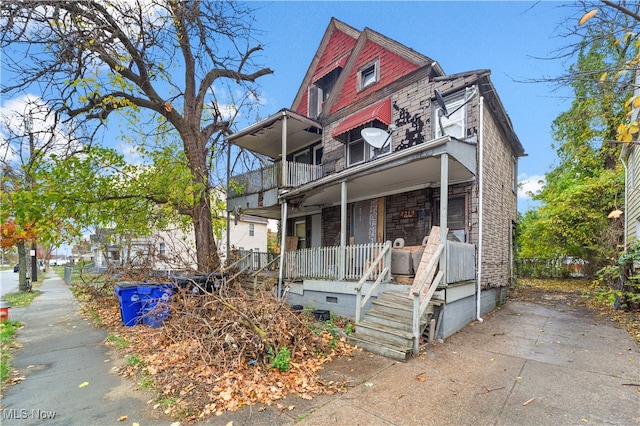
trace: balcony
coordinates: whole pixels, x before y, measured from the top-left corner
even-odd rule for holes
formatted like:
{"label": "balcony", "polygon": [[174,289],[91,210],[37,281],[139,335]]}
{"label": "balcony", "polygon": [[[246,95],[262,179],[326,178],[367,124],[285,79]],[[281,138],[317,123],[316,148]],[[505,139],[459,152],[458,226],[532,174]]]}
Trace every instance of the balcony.
{"label": "balcony", "polygon": [[[231,204],[242,206],[245,211],[252,208],[267,207],[277,204],[277,190],[297,188],[310,182],[320,179],[323,175],[322,165],[314,165],[287,161],[275,163],[267,167],[237,175],[230,178],[228,198]],[[282,172],[282,167],[286,167],[286,174]]]}

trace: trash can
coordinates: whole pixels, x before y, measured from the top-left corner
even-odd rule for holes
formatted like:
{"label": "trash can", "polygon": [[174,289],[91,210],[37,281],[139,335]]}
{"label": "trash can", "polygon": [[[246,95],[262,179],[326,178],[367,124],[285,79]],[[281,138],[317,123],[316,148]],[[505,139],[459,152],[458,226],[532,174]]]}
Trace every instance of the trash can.
{"label": "trash can", "polygon": [[143,324],[155,327],[159,327],[163,325],[163,321],[167,318],[170,312],[170,300],[174,290],[175,284],[138,284],[137,290],[140,297],[141,309],[141,319]]}
{"label": "trash can", "polygon": [[213,273],[206,275],[204,274],[196,275],[189,277],[181,277],[176,279],[176,283],[178,287],[185,289],[195,294],[199,294],[212,293],[218,291],[226,281],[228,273]]}
{"label": "trash can", "polygon": [[121,282],[114,285],[114,290],[119,299],[119,303],[122,322],[123,322],[125,326],[134,326],[139,323],[141,314],[141,306],[140,297],[138,293],[138,285],[134,283]]}

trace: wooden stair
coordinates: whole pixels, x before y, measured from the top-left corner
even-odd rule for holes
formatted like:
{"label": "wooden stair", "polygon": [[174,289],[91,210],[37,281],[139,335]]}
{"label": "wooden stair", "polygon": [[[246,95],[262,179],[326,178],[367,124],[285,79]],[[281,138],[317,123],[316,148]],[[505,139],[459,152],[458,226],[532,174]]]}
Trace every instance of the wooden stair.
{"label": "wooden stair", "polygon": [[[348,340],[351,344],[377,354],[404,362],[411,357],[413,345],[412,327],[413,315],[413,301],[405,293],[387,291],[381,293],[378,298],[372,301],[372,309],[365,312],[362,320],[356,327],[355,333],[349,336]],[[433,315],[435,305],[440,302],[433,300],[420,320],[420,333],[424,331]]]}

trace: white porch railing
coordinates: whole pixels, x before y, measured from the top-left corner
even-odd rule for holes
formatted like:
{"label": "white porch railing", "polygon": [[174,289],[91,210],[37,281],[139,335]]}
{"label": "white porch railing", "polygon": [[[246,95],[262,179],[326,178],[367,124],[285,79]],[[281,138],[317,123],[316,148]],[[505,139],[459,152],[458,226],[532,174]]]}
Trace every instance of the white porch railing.
{"label": "white porch railing", "polygon": [[[285,253],[283,276],[285,279],[292,280],[300,278],[310,278],[334,280],[344,279],[349,280],[359,280],[363,275],[365,271],[385,248],[385,243],[372,243],[368,244],[345,246],[345,255],[344,276],[341,276],[341,247],[337,246],[308,248]],[[385,268],[390,268],[390,258],[378,263],[369,275],[370,279],[375,280],[382,274]]]}
{"label": "white porch railing", "polygon": [[231,177],[230,194],[234,196],[256,193],[279,187],[297,187],[321,178],[323,175],[323,169],[321,165],[306,164],[286,161],[287,170],[286,181],[282,183],[282,162],[278,162],[258,170],[251,171]]}

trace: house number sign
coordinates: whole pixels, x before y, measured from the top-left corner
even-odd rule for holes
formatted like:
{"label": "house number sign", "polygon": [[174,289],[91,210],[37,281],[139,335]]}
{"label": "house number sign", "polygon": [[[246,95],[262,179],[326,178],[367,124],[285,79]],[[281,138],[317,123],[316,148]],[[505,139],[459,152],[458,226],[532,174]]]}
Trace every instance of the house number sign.
{"label": "house number sign", "polygon": [[406,210],[400,212],[399,215],[401,219],[406,218],[412,218],[416,217],[416,210]]}

